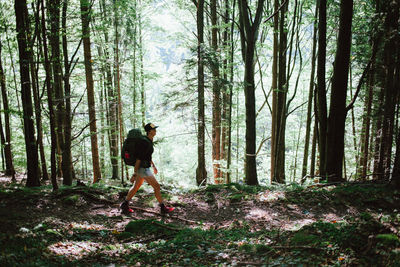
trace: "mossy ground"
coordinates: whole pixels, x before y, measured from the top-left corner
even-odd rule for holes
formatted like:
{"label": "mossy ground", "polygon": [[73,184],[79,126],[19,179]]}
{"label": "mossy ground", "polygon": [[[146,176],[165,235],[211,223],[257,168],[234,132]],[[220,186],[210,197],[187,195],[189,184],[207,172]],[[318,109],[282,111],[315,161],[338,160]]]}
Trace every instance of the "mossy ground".
{"label": "mossy ground", "polygon": [[63,187],[54,194],[48,185],[35,189],[27,189],[19,185],[3,185],[0,191],[0,266],[103,266],[111,264],[118,266],[136,265],[147,266],[232,266],[236,265],[265,266],[299,265],[308,266],[324,265],[395,266],[400,262],[400,240],[398,234],[400,227],[400,193],[389,186],[369,184],[336,186],[317,188],[303,188],[295,185],[274,187],[252,187],[239,184],[223,185],[213,185],[189,192],[163,187],[164,196],[177,210],[170,216],[157,215],[158,206],[149,187],[143,187],[135,197],[132,204],[139,208],[130,216],[121,215],[118,211],[118,204],[127,188],[102,185],[83,187]]}

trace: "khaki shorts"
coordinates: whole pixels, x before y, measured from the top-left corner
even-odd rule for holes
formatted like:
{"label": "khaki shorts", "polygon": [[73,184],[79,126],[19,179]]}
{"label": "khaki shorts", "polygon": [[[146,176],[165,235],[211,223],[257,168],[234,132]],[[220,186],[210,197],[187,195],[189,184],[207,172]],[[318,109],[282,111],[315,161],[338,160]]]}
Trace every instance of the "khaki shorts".
{"label": "khaki shorts", "polygon": [[137,174],[139,177],[143,177],[154,176],[153,172],[152,172],[151,168],[139,168],[139,169],[137,173]]}

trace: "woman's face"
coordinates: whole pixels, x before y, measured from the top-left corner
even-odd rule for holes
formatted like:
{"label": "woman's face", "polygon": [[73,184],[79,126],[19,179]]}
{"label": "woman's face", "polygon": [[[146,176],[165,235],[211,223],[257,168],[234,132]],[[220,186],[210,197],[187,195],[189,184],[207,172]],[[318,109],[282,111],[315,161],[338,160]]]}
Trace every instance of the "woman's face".
{"label": "woman's face", "polygon": [[156,134],[156,129],[151,129],[148,133],[148,134],[150,137],[154,137]]}

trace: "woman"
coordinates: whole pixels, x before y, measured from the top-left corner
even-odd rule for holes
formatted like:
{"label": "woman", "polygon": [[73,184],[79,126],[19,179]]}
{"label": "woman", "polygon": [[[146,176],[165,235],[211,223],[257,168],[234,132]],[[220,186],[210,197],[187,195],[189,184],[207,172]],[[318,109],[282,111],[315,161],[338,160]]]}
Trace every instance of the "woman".
{"label": "woman", "polygon": [[[156,179],[154,175],[158,173],[158,171],[154,164],[152,160],[152,154],[154,151],[153,143],[153,139],[156,134],[156,128],[159,128],[152,123],[148,123],[144,127],[146,134],[143,141],[138,144],[139,146],[137,150],[141,152],[137,157],[134,169],[134,173],[131,179],[131,183],[135,182],[129,191],[124,202],[120,205],[120,209],[126,214],[134,211],[129,207],[129,201],[131,200],[143,183],[145,181],[153,187],[154,189],[155,196],[160,205],[161,213],[167,213],[172,212],[174,208],[165,206],[161,195],[160,186]],[[150,167],[153,166],[154,174],[152,172]]]}

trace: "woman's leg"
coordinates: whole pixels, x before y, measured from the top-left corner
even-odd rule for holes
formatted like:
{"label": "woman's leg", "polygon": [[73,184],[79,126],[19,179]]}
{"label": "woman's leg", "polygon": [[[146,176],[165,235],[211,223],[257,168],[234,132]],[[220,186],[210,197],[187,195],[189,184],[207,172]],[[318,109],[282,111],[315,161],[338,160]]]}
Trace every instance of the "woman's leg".
{"label": "woman's leg", "polygon": [[143,178],[147,183],[152,186],[154,190],[155,196],[157,200],[160,204],[163,202],[162,196],[161,195],[160,186],[155,177],[153,176],[148,176]]}
{"label": "woman's leg", "polygon": [[143,183],[144,179],[143,177],[136,176],[136,178],[134,186],[131,187],[126,197],[126,200],[129,201],[130,201],[139,189]]}

